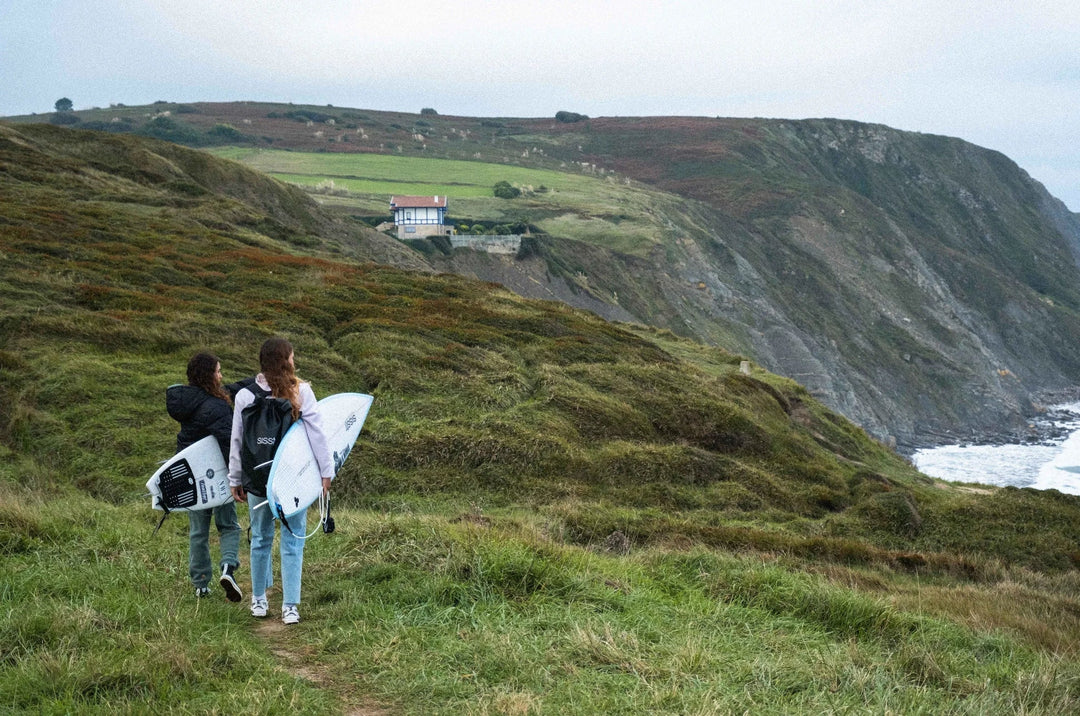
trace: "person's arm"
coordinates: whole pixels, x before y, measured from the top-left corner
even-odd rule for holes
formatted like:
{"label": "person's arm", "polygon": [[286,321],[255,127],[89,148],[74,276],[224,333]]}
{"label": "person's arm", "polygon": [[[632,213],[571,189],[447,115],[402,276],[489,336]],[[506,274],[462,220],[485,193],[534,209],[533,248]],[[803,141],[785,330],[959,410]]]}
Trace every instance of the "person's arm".
{"label": "person's arm", "polygon": [[249,386],[256,382],[256,376],[254,375],[248,377],[224,386],[227,391],[234,402],[240,390]]}
{"label": "person's arm", "polygon": [[242,409],[250,405],[254,397],[249,391],[241,391],[237,393],[232,416],[229,445],[228,476],[231,491],[235,500],[239,502],[247,502],[247,497],[242,482],[241,446],[242,442],[243,424]]}
{"label": "person's arm", "polygon": [[309,383],[301,383],[300,387],[301,407],[301,415],[312,451],[315,457],[322,478],[323,494],[328,494],[335,473],[333,456],[328,444],[323,425],[322,416],[318,408],[317,401]]}

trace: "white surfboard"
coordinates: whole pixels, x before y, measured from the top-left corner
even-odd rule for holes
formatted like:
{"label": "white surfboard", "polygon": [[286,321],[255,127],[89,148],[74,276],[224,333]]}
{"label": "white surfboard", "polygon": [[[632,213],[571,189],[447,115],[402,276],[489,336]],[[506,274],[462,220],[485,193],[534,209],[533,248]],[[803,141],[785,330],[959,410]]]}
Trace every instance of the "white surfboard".
{"label": "white surfboard", "polygon": [[[307,437],[302,417],[289,428],[277,449],[267,482],[267,496],[276,516],[286,519],[306,509],[317,500],[322,491],[322,476]],[[335,474],[339,471],[358,437],[373,400],[372,396],[359,393],[340,393],[325,397],[317,403],[328,445],[333,455]]]}
{"label": "white surfboard", "polygon": [[146,484],[151,496],[153,509],[168,511],[187,511],[211,508],[232,500],[228,482],[227,467],[217,440],[212,436],[207,436],[184,449],[162,464]]}

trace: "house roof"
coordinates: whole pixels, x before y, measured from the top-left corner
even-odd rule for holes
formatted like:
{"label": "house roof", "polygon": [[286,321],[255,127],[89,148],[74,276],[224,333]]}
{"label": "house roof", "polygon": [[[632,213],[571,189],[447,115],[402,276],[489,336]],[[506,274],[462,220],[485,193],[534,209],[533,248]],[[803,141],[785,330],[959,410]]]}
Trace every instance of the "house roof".
{"label": "house roof", "polygon": [[400,208],[445,208],[447,205],[447,196],[432,196],[392,196],[390,202],[391,209]]}

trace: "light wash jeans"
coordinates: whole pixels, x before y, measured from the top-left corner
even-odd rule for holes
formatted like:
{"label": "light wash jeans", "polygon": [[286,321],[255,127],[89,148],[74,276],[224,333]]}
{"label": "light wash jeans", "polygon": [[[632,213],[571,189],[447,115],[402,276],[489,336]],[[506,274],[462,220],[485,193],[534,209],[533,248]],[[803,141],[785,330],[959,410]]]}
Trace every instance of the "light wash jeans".
{"label": "light wash jeans", "polygon": [[220,565],[239,566],[238,553],[241,531],[237,518],[235,504],[231,501],[213,508],[188,512],[189,520],[189,574],[194,587],[205,587],[216,574],[212,563],[209,541],[211,517],[216,524],[220,542]]}
{"label": "light wash jeans", "polygon": [[[264,596],[267,588],[272,585],[272,552],[276,520],[270,505],[258,506],[268,498],[248,494],[248,500],[251,530],[251,547],[250,558],[253,596]],[[301,582],[306,525],[306,510],[289,518],[289,525],[297,537],[293,536],[283,524],[280,528],[280,555],[283,604],[300,604]]]}

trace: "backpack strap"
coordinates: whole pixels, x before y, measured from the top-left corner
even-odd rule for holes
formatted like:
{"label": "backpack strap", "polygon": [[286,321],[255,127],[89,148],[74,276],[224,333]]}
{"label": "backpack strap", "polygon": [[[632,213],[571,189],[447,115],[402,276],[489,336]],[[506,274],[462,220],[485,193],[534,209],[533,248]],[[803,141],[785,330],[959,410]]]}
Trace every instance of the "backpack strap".
{"label": "backpack strap", "polygon": [[263,389],[258,383],[253,381],[239,390],[249,390],[255,398],[264,397],[269,397],[272,395],[272,391]]}

